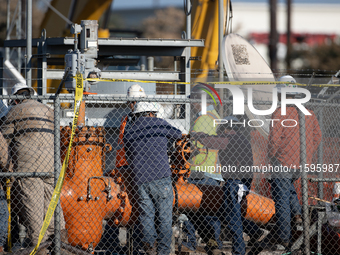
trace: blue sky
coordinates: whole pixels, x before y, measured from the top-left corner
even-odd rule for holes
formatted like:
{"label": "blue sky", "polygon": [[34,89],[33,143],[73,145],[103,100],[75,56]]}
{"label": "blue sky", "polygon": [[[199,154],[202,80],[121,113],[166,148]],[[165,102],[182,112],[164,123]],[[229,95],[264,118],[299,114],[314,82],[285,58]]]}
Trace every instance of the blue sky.
{"label": "blue sky", "polygon": [[[153,8],[171,6],[182,7],[185,0],[114,0],[113,3],[112,8],[116,10],[118,9],[141,8]],[[292,0],[292,3],[317,4],[340,4],[340,0]],[[245,2],[249,2],[256,3],[254,2],[263,3],[267,3],[270,1],[266,0],[232,0],[232,3]],[[286,3],[286,0],[278,0],[278,2]]]}

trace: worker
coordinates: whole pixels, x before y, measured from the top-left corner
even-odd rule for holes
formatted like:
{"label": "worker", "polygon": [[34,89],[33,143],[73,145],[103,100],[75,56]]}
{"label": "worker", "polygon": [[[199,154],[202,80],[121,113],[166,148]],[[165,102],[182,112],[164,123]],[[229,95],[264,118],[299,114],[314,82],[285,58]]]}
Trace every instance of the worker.
{"label": "worker", "polygon": [[[27,96],[23,99],[12,99],[12,106],[7,115],[1,128],[4,137],[9,147],[10,158],[13,163],[13,172],[30,173],[45,172],[54,173],[54,113],[53,109],[35,100],[28,98],[35,93],[34,89],[22,83],[16,83],[12,89],[12,95],[16,95]],[[13,185],[13,196],[17,202],[13,205],[13,209],[19,216],[20,222],[26,227],[27,233],[27,237],[24,242],[24,247],[33,247],[38,243],[39,235],[54,189],[54,177],[42,177],[36,178],[22,177],[16,179]],[[61,211],[60,220],[60,227],[62,240],[67,241],[64,218]],[[54,220],[52,216],[51,222],[47,230],[46,235],[43,237],[42,242],[46,241],[54,232]],[[44,254],[44,250],[37,252]]]}
{"label": "worker", "polygon": [[[291,245],[291,222],[296,223],[302,223],[301,214],[301,208],[294,185],[296,178],[296,173],[300,173],[300,131],[299,110],[294,106],[287,104],[286,115],[282,115],[280,107],[275,110],[271,118],[276,120],[271,127],[268,140],[268,156],[272,166],[277,167],[283,166],[292,171],[273,171],[270,182],[272,197],[275,203],[275,209],[276,227],[274,232],[269,234],[263,241],[260,246],[274,244],[282,245],[288,251]],[[308,110],[312,115],[305,115],[305,125],[307,160],[307,164],[311,164],[315,152],[316,152],[322,137],[321,131],[316,117],[312,110]],[[296,80],[290,75],[280,77],[279,81],[288,83],[286,84],[279,84],[276,86],[278,94],[278,100],[281,101],[282,88],[287,88],[291,89],[286,94],[286,99],[294,99],[300,92],[294,91]],[[285,126],[281,125],[284,120]]]}
{"label": "worker", "polygon": [[[199,150],[202,153],[192,158],[193,164],[191,168],[191,173],[190,177],[189,182],[196,184],[219,185],[219,182],[223,181],[223,179],[220,172],[217,171],[218,161],[218,150],[209,150],[207,158],[204,163],[200,163],[205,159],[205,150],[201,144],[198,144]],[[201,108],[201,102],[195,102],[191,104],[191,111],[194,121],[192,127],[190,128],[190,132],[201,132],[205,133],[209,135],[216,135],[216,125],[214,125],[214,120],[221,118],[215,109],[213,104],[207,103],[206,115],[202,115]],[[201,99],[203,92],[204,94],[207,89],[211,95],[215,94],[210,89],[203,85],[200,84],[193,87],[190,94],[190,99]],[[195,166],[199,165],[199,167]]]}
{"label": "worker", "polygon": [[[130,180],[131,178],[129,169],[129,165],[126,159],[126,153],[123,138],[124,134],[131,124],[134,118],[133,111],[136,104],[139,98],[146,98],[146,94],[144,88],[137,84],[133,84],[128,88],[127,93],[127,97],[136,99],[133,101],[127,101],[128,106],[131,110],[130,113],[122,117],[121,121],[119,134],[118,139],[118,147],[116,151],[116,164],[115,162],[116,169],[121,174],[126,177],[125,179],[125,183],[131,203],[134,204],[136,203],[135,199],[136,197],[131,186]],[[141,235],[139,227],[138,228],[139,223],[137,221],[133,227],[133,237],[134,243],[133,245],[135,253],[136,253],[144,247],[139,246],[141,241],[140,235]],[[116,229],[112,229],[117,237],[119,236],[119,228],[114,228]]]}
{"label": "worker", "polygon": [[[129,129],[125,133],[124,138],[124,142],[128,159],[130,163],[131,171],[133,178],[134,189],[138,195],[139,221],[142,233],[142,239],[144,250],[147,254],[155,254],[155,250],[157,249],[157,254],[162,254],[166,255],[170,254],[171,239],[172,233],[172,215],[173,193],[171,177],[171,172],[167,152],[167,148],[169,140],[181,139],[182,135],[180,130],[172,126],[164,120],[156,117],[157,109],[153,103],[145,102],[139,102],[135,105],[133,113],[135,118]],[[157,248],[155,246],[157,240]]]}
{"label": "worker", "polygon": [[131,112],[127,115],[123,117],[122,118],[121,122],[119,135],[118,140],[118,148],[116,152],[116,168],[119,169],[122,167],[129,165],[127,161],[126,161],[124,144],[123,139],[125,130],[128,128],[132,120],[133,116],[132,112],[136,103],[138,98],[145,98],[146,96],[144,89],[138,84],[133,84],[128,88],[127,93],[127,97],[131,97],[136,99],[136,101],[127,101],[128,105],[131,110]]}
{"label": "worker", "polygon": [[[192,158],[192,163],[190,177],[188,178],[188,182],[196,185],[207,185],[220,186],[224,181],[220,172],[218,172],[218,150],[212,149],[208,149],[208,155],[206,156],[206,150],[202,144],[198,141],[197,146],[200,153]],[[220,249],[222,249],[222,242],[220,239],[220,222],[217,216],[201,215],[189,215],[190,221],[193,222],[203,242],[207,244],[205,248],[208,254],[221,254]],[[201,102],[195,102],[191,103],[191,112],[193,123],[190,129],[190,133],[195,132],[202,132],[211,135],[216,135],[216,127],[213,120],[220,119],[219,115],[212,104],[207,100],[206,114],[202,116],[201,106]],[[201,84],[198,84],[191,89],[190,98],[191,99],[201,100],[202,94],[208,92],[214,96],[214,92],[206,86]],[[220,208],[215,208],[217,212]],[[195,233],[190,233],[191,237]]]}
{"label": "worker", "polygon": [[[6,244],[7,238],[8,232],[7,234],[8,226],[8,220],[9,214],[6,199],[4,187],[6,182],[6,178],[0,178],[0,254],[4,254],[4,245]],[[9,169],[10,162],[8,158],[8,146],[1,132],[0,133],[0,172],[7,172],[11,169]],[[2,124],[3,120],[7,114],[8,110],[7,106],[4,104],[2,100],[0,100],[0,127]]]}
{"label": "worker", "polygon": [[225,223],[232,236],[232,254],[242,255],[246,255],[246,248],[243,236],[243,231],[247,233],[250,238],[248,245],[254,244],[264,233],[256,224],[242,217],[241,208],[241,203],[244,193],[250,190],[253,177],[253,173],[249,172],[242,172],[241,167],[253,166],[253,155],[251,145],[247,138],[243,135],[238,125],[233,125],[233,122],[238,124],[239,120],[233,116],[229,116],[224,119],[223,124],[217,125],[217,136],[211,136],[202,132],[196,133],[192,131],[191,136],[199,141],[208,148],[219,150],[218,155],[222,170],[221,173],[225,182],[223,187],[224,193],[223,207],[221,211],[221,221]]}
{"label": "worker", "polygon": [[[124,132],[128,129],[134,115],[132,113],[134,109],[134,107],[137,102],[139,98],[146,98],[146,94],[144,89],[138,84],[133,84],[128,88],[127,93],[127,97],[136,99],[133,101],[127,101],[128,105],[131,110],[131,112],[127,115],[122,117],[120,128],[120,130],[118,140],[118,148],[116,152],[116,168],[119,169],[123,167],[128,165],[128,161],[127,163],[125,156],[125,152],[123,140]],[[158,109],[157,116],[158,118],[160,113],[164,114],[164,108],[158,103],[154,103]]]}

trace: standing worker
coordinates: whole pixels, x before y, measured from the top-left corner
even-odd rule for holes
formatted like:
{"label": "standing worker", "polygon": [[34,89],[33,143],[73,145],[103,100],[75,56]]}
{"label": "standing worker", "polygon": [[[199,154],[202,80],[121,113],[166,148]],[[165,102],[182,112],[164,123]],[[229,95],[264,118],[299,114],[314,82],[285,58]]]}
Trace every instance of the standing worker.
{"label": "standing worker", "polygon": [[145,98],[146,96],[144,89],[139,85],[137,84],[133,84],[128,88],[127,93],[127,97],[131,97],[136,98],[136,101],[127,101],[128,105],[131,110],[131,112],[127,115],[122,117],[120,128],[120,130],[118,140],[118,148],[116,152],[116,168],[119,169],[125,166],[128,166],[128,162],[126,160],[124,144],[123,139],[125,130],[127,130],[132,120],[133,116],[132,112],[133,112],[135,104],[137,103],[137,99],[140,98]]}
{"label": "standing worker", "polygon": [[[134,116],[133,113],[134,108],[139,98],[146,98],[146,94],[144,88],[137,84],[133,84],[128,88],[127,93],[127,97],[134,98],[134,101],[128,101],[127,104],[130,109],[130,113],[122,117],[119,131],[118,142],[118,147],[116,151],[116,164],[115,162],[116,170],[119,171],[124,177],[130,201],[133,203],[132,204],[136,203],[134,191],[131,186],[131,179],[128,162],[126,158],[126,152],[124,142],[123,140],[125,132],[127,131],[133,121]],[[134,242],[133,247],[134,247],[134,251],[138,253],[143,247],[140,246],[141,235],[138,222],[136,222],[133,228],[133,238]],[[119,229],[115,227],[115,231],[117,238],[119,235]]]}
{"label": "standing worker", "polygon": [[[265,243],[278,244],[284,246],[286,250],[289,250],[291,245],[291,222],[298,224],[302,224],[301,213],[301,208],[294,185],[296,178],[294,175],[294,169],[291,173],[283,171],[279,172],[274,171],[271,175],[271,180],[270,180],[272,196],[275,203],[276,230],[275,233],[271,233],[262,241]],[[296,106],[287,105],[286,111],[286,115],[282,115],[280,107],[275,110],[271,118],[276,120],[271,127],[268,140],[268,156],[273,167],[287,167],[291,169],[300,165],[300,129],[299,112]],[[312,115],[305,115],[305,124],[307,160],[307,164],[311,164],[314,154],[316,153],[322,137],[321,131],[316,117],[312,110],[308,110]],[[279,101],[281,101],[282,88],[290,88],[289,92],[286,92],[286,99],[292,99],[300,93],[294,91],[296,80],[291,76],[287,75],[280,78],[279,81],[287,82],[287,84],[280,84],[276,86],[278,94]],[[284,120],[285,126],[281,125]]]}
{"label": "standing worker", "polygon": [[[205,154],[205,148],[199,141],[197,146],[200,153],[192,158],[193,164],[190,169],[191,171],[189,179],[188,177],[188,182],[197,185],[207,185],[220,186],[224,181],[221,174],[218,170],[219,161],[218,160],[218,150],[209,148],[207,157]],[[207,245],[205,248],[208,254],[212,254],[217,255],[221,254],[222,242],[220,239],[220,233],[221,225],[217,216],[201,215],[198,217],[194,215],[191,219],[197,229],[200,236]],[[214,125],[214,120],[221,118],[215,109],[213,104],[207,103],[206,115],[202,115],[201,102],[193,102],[191,105],[191,112],[193,116],[193,124],[191,125],[190,132],[202,132],[208,135],[216,135],[217,126]],[[215,93],[205,85],[198,84],[191,89],[190,99],[197,99],[201,100],[202,94],[208,91],[212,96]],[[194,233],[189,233],[190,236],[194,236]],[[219,208],[213,208],[218,212]]]}
{"label": "standing worker", "polygon": [[[206,146],[206,147],[219,150],[218,154],[222,169],[222,175],[225,181],[223,189],[224,191],[223,206],[220,220],[226,224],[232,236],[232,254],[242,255],[246,255],[246,248],[243,236],[243,231],[249,235],[250,239],[248,243],[250,246],[256,242],[264,233],[256,224],[242,217],[241,208],[241,201],[245,191],[249,191],[250,190],[253,177],[253,173],[242,171],[242,168],[252,167],[253,163],[253,155],[251,145],[249,141],[242,133],[238,126],[237,126],[232,122],[238,123],[239,121],[235,116],[229,116],[224,119],[226,124],[219,124],[217,130],[217,136],[210,136],[201,132],[202,133],[192,133],[192,136]],[[227,171],[231,168],[233,170]]]}
{"label": "standing worker", "polygon": [[[49,107],[37,101],[27,98],[23,99],[12,99],[12,106],[7,115],[2,126],[2,131],[9,147],[9,154],[13,164],[13,171],[24,173],[47,172],[54,173],[54,111]],[[19,215],[20,222],[26,227],[27,233],[27,237],[24,243],[24,247],[32,247],[36,246],[44,220],[54,189],[54,177],[41,177],[37,178],[23,177],[19,177],[13,184],[13,196],[17,203],[13,205],[13,211]],[[16,83],[12,89],[12,95],[20,95],[29,97],[35,93],[34,89],[22,83]],[[54,233],[54,220],[53,217],[42,242],[43,242]],[[66,238],[65,224],[63,214],[60,215],[60,225],[62,240]]]}
{"label": "standing worker", "polygon": [[168,144],[169,140],[181,139],[182,135],[180,130],[172,126],[166,121],[160,118],[156,118],[157,108],[153,103],[144,102],[140,102],[135,105],[133,113],[135,117],[135,121],[126,132],[124,136],[124,140],[126,151],[130,164],[134,188],[138,195],[137,202],[139,213],[138,217],[142,233],[142,239],[144,250],[147,254],[155,254],[156,250],[155,244],[157,240],[157,254],[162,255],[166,255],[170,254],[171,247],[172,225],[172,215],[173,193],[171,178],[171,173],[167,151]]}
{"label": "standing worker", "polygon": [[[203,146],[204,145],[198,144],[199,149],[202,153],[194,157],[193,158],[193,165],[195,165],[191,167],[191,172],[189,182],[195,184],[219,185],[223,179],[221,173],[217,171],[218,161],[218,150],[212,149],[208,151],[208,155],[205,162],[201,163],[205,158]],[[209,135],[217,135],[216,130],[217,126],[213,124],[215,119],[220,119],[220,117],[216,110],[214,109],[214,105],[207,103],[206,115],[202,115],[201,102],[195,102],[191,104],[191,109],[193,116],[194,120],[189,132],[202,132]],[[212,96],[214,93],[205,86],[199,84],[193,87],[190,95],[190,99],[201,99],[203,93],[208,90]],[[199,164],[199,167],[194,166]]]}

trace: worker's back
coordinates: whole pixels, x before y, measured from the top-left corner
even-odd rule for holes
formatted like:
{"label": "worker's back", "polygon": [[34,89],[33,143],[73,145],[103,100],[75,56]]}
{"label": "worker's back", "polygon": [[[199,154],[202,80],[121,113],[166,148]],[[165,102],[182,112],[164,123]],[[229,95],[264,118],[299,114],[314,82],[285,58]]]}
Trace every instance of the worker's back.
{"label": "worker's back", "polygon": [[138,184],[148,182],[170,176],[171,174],[167,153],[168,139],[180,139],[182,135],[180,130],[170,125],[167,121],[158,118],[144,117],[139,117],[126,132],[124,136],[124,141],[127,154],[130,165],[133,172],[135,184]]}
{"label": "worker's back", "polygon": [[14,106],[10,109],[3,124],[2,129],[3,134],[7,142],[10,146],[9,152],[14,162],[14,171],[27,172],[48,172],[53,171],[54,167],[54,111],[47,106],[34,100],[23,100],[21,103]]}

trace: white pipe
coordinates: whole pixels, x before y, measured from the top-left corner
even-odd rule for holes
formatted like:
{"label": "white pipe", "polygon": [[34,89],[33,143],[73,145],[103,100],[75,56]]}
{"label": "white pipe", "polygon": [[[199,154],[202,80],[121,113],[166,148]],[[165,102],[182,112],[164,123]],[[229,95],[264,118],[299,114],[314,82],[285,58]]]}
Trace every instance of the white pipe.
{"label": "white pipe", "polygon": [[26,80],[24,78],[11,63],[9,60],[5,60],[4,62],[4,66],[5,66],[4,70],[6,73],[8,75],[13,79],[17,82],[15,83],[21,83],[26,84]]}

